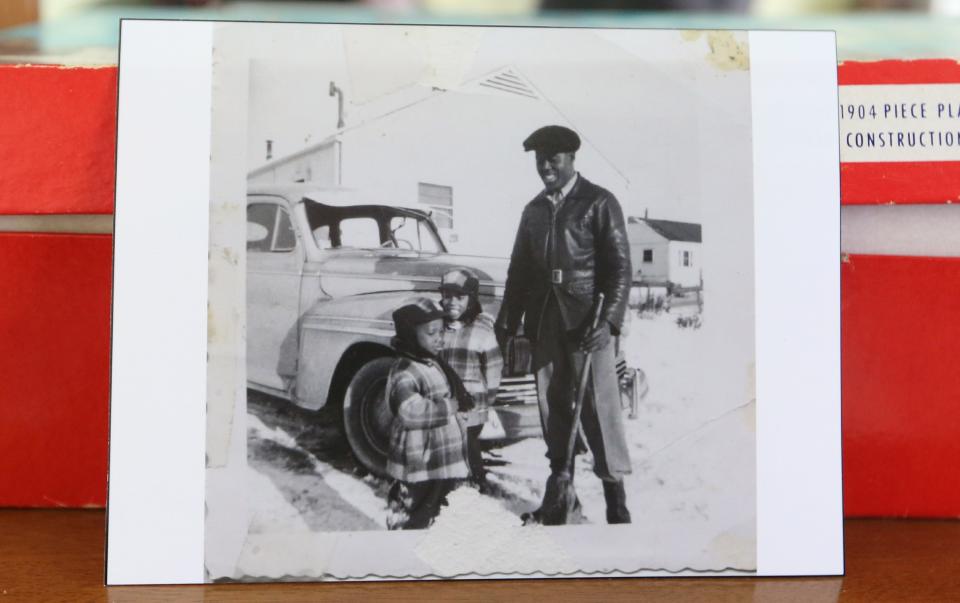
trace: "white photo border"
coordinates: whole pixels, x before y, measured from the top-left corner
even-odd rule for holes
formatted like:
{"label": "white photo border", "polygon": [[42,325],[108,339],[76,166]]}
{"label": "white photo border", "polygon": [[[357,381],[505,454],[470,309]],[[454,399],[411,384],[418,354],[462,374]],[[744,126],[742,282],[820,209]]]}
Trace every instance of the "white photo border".
{"label": "white photo border", "polygon": [[840,215],[839,137],[835,37],[834,32],[750,32],[754,164],[757,398],[757,535],[758,575],[841,574],[843,570],[840,390]]}
{"label": "white photo border", "polygon": [[188,583],[203,582],[204,482],[207,321],[211,69],[212,24],[199,22],[170,23],[125,20],[121,22],[122,62],[119,69],[118,147],[114,241],[107,561],[107,584]]}
{"label": "white photo border", "polygon": [[[207,325],[207,267],[210,179],[212,22],[122,21],[115,243],[107,584],[194,583],[204,582],[204,480]],[[834,35],[826,32],[749,32],[753,108],[757,343],[757,575],[842,574],[842,508],[840,470],[839,169]]]}

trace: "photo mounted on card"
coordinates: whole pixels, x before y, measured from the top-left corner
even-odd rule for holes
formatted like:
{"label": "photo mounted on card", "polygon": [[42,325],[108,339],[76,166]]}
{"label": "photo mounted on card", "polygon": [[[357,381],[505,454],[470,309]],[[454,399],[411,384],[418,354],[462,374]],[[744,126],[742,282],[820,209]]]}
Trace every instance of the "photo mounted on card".
{"label": "photo mounted on card", "polygon": [[223,582],[497,577],[826,574],[842,573],[839,431],[839,211],[835,40],[831,33],[123,21],[120,76],[108,583]]}

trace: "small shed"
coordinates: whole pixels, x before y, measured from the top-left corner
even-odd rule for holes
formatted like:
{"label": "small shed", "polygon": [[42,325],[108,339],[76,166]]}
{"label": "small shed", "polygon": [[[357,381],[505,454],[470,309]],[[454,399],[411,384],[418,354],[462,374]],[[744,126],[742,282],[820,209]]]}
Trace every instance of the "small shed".
{"label": "small shed", "polygon": [[635,283],[651,286],[669,286],[694,287],[701,285],[702,237],[700,224],[667,220],[633,217],[629,217],[627,226]]}

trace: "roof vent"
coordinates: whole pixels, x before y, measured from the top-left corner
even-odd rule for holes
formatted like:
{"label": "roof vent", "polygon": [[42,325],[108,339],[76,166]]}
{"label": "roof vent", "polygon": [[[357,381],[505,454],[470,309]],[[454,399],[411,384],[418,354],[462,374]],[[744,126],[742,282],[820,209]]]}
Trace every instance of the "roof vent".
{"label": "roof vent", "polygon": [[523,78],[510,69],[506,69],[479,81],[477,85],[487,88],[495,89],[499,91],[535,99],[540,98],[534,88]]}

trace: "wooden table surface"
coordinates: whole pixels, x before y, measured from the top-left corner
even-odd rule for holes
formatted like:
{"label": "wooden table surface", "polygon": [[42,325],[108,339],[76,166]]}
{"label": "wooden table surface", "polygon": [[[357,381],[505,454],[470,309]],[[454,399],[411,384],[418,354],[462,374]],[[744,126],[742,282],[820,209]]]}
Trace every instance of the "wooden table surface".
{"label": "wooden table surface", "polygon": [[104,587],[104,511],[87,510],[0,510],[0,603],[19,601],[57,602],[134,601],[183,602],[201,601],[268,602],[392,600],[418,603],[437,600],[478,601],[571,601],[732,602],[736,601],[807,602],[960,601],[960,521],[876,520],[848,520],[845,526],[847,575],[842,578],[718,578],[588,579],[488,581],[306,584],[260,584],[189,586]]}

